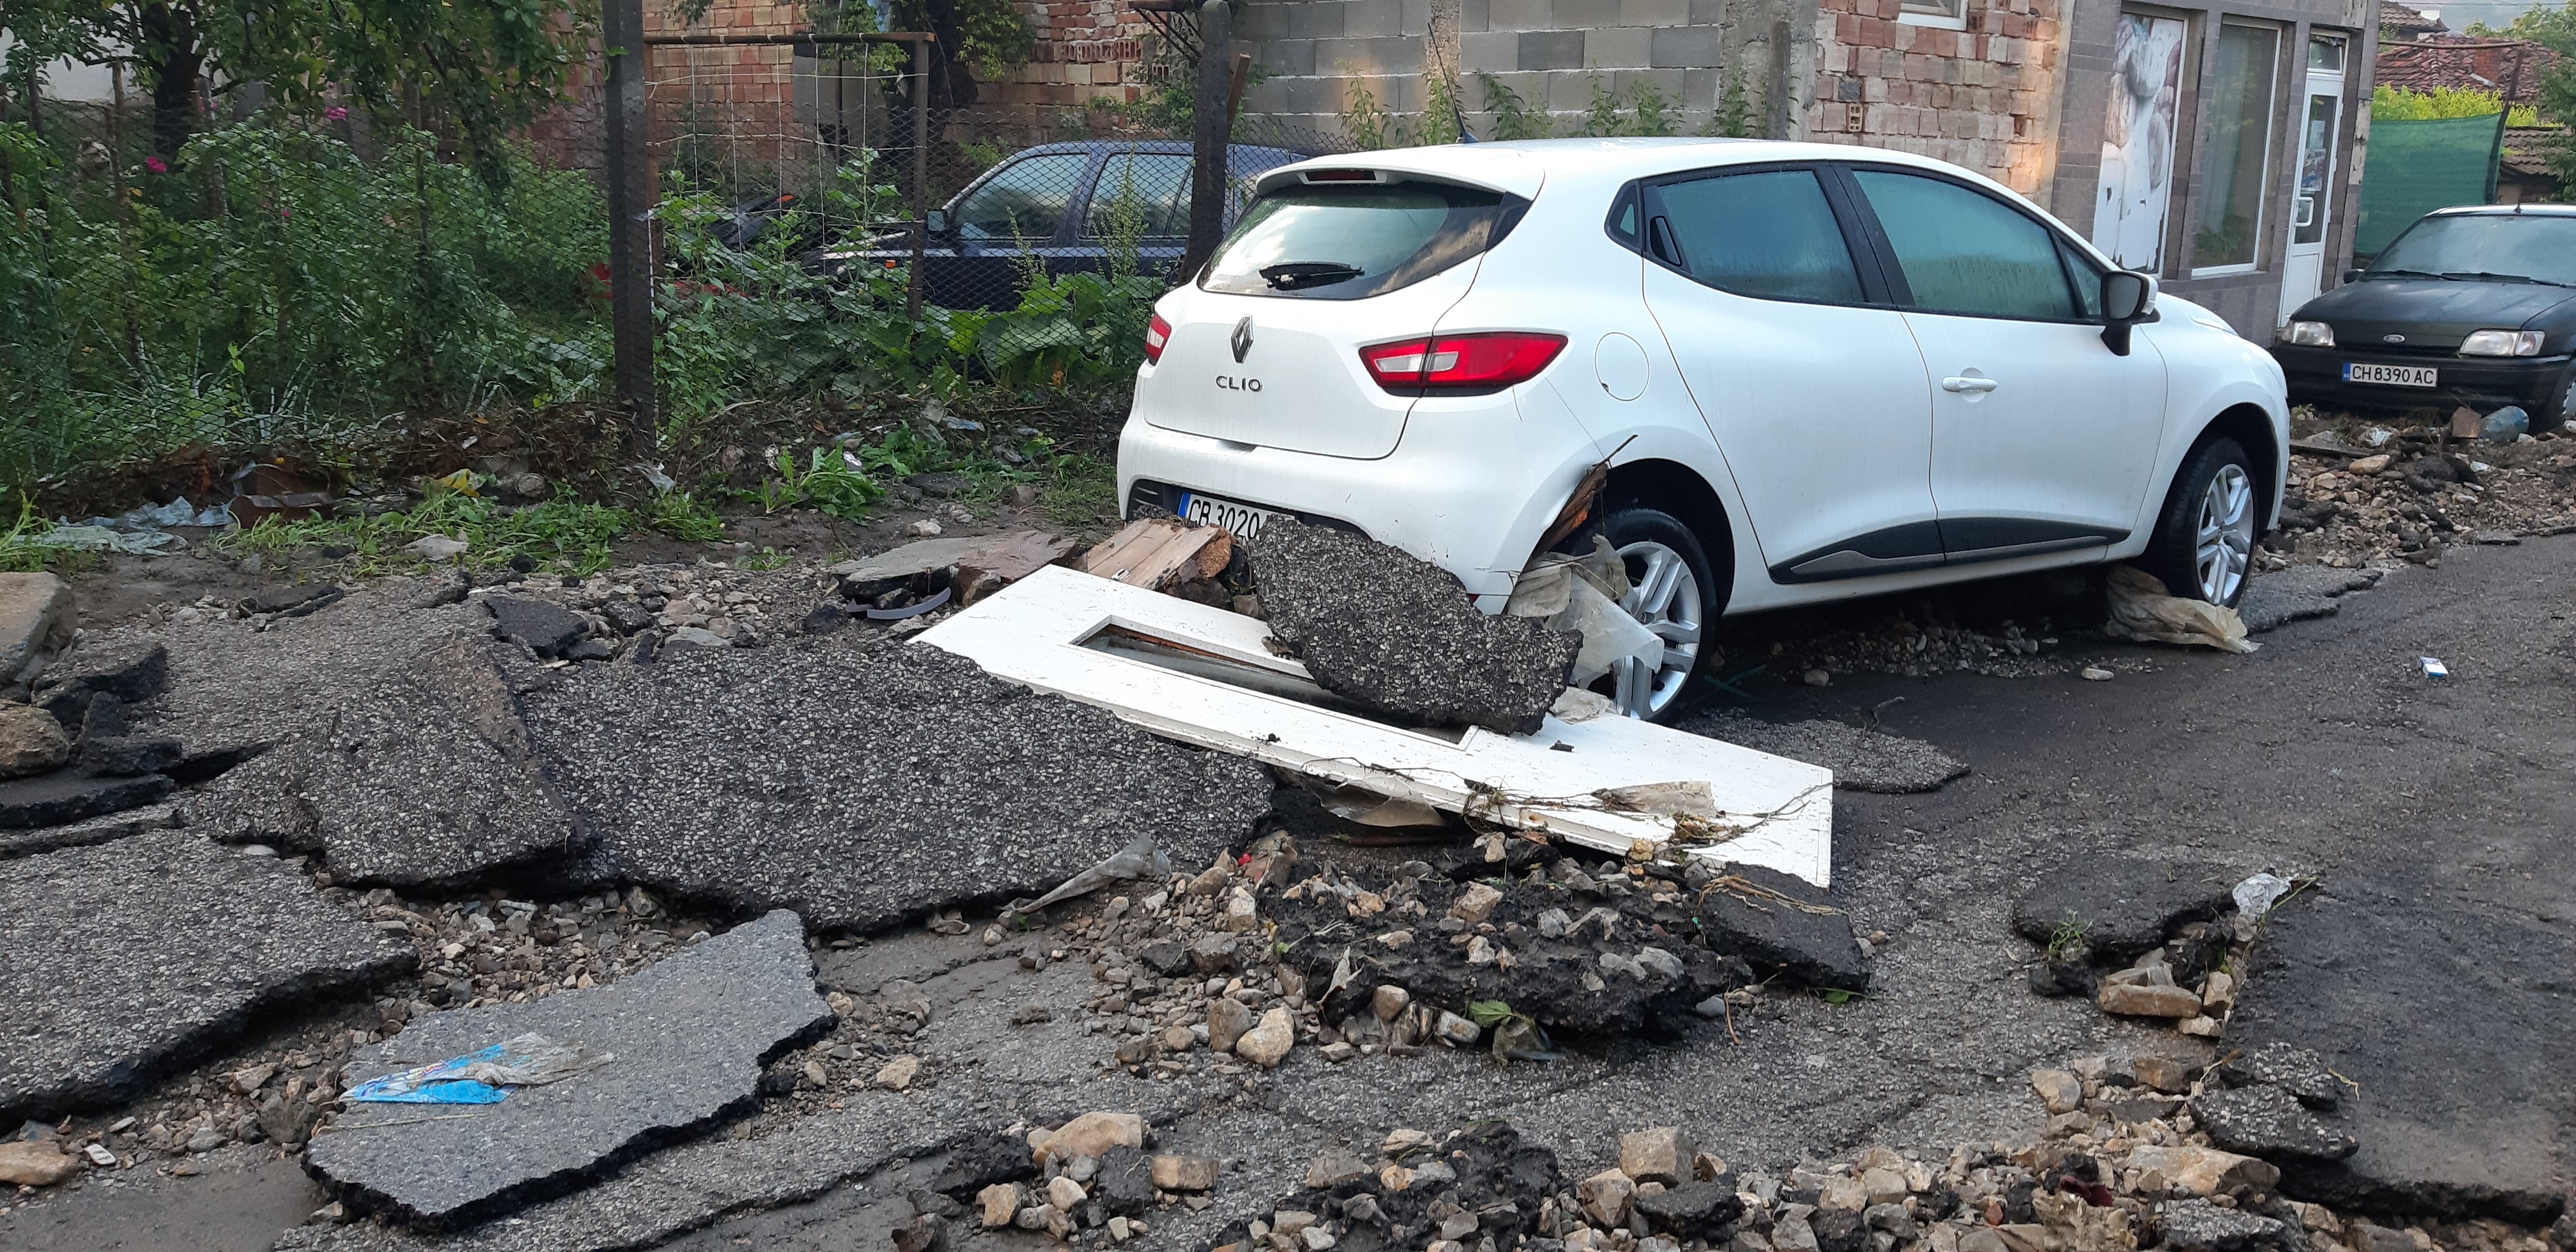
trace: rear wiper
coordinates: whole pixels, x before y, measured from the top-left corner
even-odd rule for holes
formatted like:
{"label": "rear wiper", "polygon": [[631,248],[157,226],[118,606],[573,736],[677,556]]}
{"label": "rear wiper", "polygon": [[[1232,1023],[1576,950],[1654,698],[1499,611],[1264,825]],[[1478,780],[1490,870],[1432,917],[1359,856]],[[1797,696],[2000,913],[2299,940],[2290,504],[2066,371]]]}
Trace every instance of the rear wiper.
{"label": "rear wiper", "polygon": [[1278,290],[1291,291],[1343,282],[1362,276],[1363,271],[1358,267],[1336,262],[1299,262],[1265,266],[1259,272],[1271,287]]}
{"label": "rear wiper", "polygon": [[2445,272],[2442,277],[2455,280],[2475,280],[2563,286],[2567,285],[2526,275],[2479,271],[2481,272]]}

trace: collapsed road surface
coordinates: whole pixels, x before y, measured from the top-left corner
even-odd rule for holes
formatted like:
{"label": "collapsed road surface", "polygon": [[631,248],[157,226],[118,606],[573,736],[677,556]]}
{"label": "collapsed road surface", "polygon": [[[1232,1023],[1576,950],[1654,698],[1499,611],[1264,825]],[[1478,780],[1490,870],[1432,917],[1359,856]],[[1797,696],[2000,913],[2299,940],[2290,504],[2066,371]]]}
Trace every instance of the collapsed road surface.
{"label": "collapsed road surface", "polygon": [[[317,1007],[222,1040],[41,1129],[117,1161],[1,1200],[0,1245],[13,1248],[811,1248],[919,1246],[933,1214],[947,1247],[1045,1247],[1051,1212],[1081,1239],[1192,1248],[1289,1229],[1322,1160],[1352,1159],[1384,1191],[1385,1158],[1428,1164],[1396,1130],[1457,1131],[1502,1116],[1594,1207],[1651,1225],[1674,1206],[1633,1200],[1649,1184],[1680,1196],[1689,1177],[1624,1160],[1623,1135],[1678,1123],[1736,1179],[1771,1178],[1770,1228],[1737,1233],[1739,1252],[1914,1248],[2030,1252],[1979,1227],[1914,1226],[1939,1180],[1885,1214],[1872,1178],[1976,1144],[2098,1131],[2085,1100],[2129,1091],[2157,1117],[2182,1117],[2162,1075],[2275,1041],[2314,1050],[2346,1085],[2328,1119],[2355,1144],[2347,1156],[2282,1156],[2280,1184],[2456,1245],[2531,1252],[2538,1229],[2428,1226],[2439,1215],[2552,1220],[2567,1193],[2576,1084],[2566,1063],[2576,890],[2566,718],[2534,693],[2565,689],[2576,630],[2566,614],[2575,539],[2454,552],[2440,570],[2399,570],[2328,617],[2283,625],[2250,657],[2098,645],[2116,680],[1846,677],[1829,687],[1752,684],[1763,720],[1871,720],[1973,770],[1933,791],[1838,797],[1832,898],[1870,953],[1864,994],[1738,989],[1682,1036],[1552,1038],[1554,1060],[1509,1061],[1435,1042],[1361,1052],[1315,1031],[1304,994],[1258,956],[1266,913],[1237,929],[1235,907],[1322,876],[1367,890],[1442,869],[1429,849],[1350,846],[1310,805],[1280,804],[1295,860],[1274,840],[1224,873],[1190,861],[1016,926],[942,911],[924,928],[813,936],[816,977],[840,1025],[767,1061],[756,1110],[713,1132],[593,1167],[570,1189],[478,1227],[430,1234],[348,1217],[254,1116],[288,1084],[342,1083],[410,1018],[630,977],[752,919],[748,912],[578,885],[524,894],[322,890],[378,932],[417,946],[430,977],[390,975],[371,1001]],[[2043,949],[2014,932],[2013,907],[2050,872],[2078,863],[2165,883],[2183,866],[2305,880],[2255,940],[2228,1037],[2212,1042],[2030,990]],[[150,726],[184,741],[242,706],[215,698],[227,671],[269,666],[257,646],[360,640],[380,671],[445,637],[457,612],[364,592],[257,636],[235,621],[171,631],[172,684]],[[2053,1174],[2049,1194],[2000,1197],[1992,1230],[2019,1241],[2063,1218],[2102,1248],[2414,1248],[2405,1235],[2360,1224],[2285,1228],[2250,1196],[2173,1202],[2117,1239],[2069,1214]],[[992,1145],[1102,1110],[1133,1114],[1151,1139],[1100,1139],[1085,1179],[1038,1177]],[[1125,1226],[1080,1227],[1085,1205],[1116,1200],[1161,1158]],[[2067,1097],[2033,1082],[2086,1053],[2119,1058]],[[1444,884],[1413,943],[1446,943],[1463,891]],[[1795,1173],[1884,1143],[1888,1168]],[[1387,1203],[1383,1215],[1412,1231],[1459,1215]],[[976,1205],[997,1186],[1014,1211],[988,1232]],[[1257,1039],[1220,1054],[1193,1024]],[[243,895],[237,924],[261,926],[272,904]],[[1086,1196],[1062,1209],[1037,1199],[1061,1180]],[[357,676],[372,664],[335,651],[329,673]],[[1647,897],[1609,902],[1654,925]],[[16,1058],[25,1005],[0,1036]],[[2444,659],[2450,680],[2423,677],[2422,655]],[[593,726],[603,747],[633,727]],[[761,593],[793,599],[784,573]]]}

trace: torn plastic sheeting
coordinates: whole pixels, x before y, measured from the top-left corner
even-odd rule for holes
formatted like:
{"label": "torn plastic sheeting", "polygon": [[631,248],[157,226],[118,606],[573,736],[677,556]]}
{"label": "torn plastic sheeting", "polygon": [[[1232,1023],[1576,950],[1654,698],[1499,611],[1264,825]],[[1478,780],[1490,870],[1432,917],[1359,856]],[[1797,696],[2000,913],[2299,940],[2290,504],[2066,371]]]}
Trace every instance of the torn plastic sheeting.
{"label": "torn plastic sheeting", "polygon": [[1342,819],[1364,827],[1383,829],[1446,826],[1447,820],[1438,809],[1406,788],[1398,795],[1365,786],[1349,784],[1335,785],[1304,775],[1298,775],[1299,784],[1313,794],[1327,811]]}
{"label": "torn plastic sheeting", "polygon": [[59,524],[26,540],[30,545],[87,551],[111,551],[132,554],[160,554],[186,547],[180,536],[157,530],[129,531],[108,526],[85,524]]}
{"label": "torn plastic sheeting", "polygon": [[2239,912],[2247,916],[2260,919],[2294,888],[2291,882],[2269,872],[2263,872],[2248,877],[2233,888],[2232,896]]}
{"label": "torn plastic sheeting", "polygon": [[543,1085],[555,1082],[615,1059],[529,1032],[463,1056],[386,1075],[351,1088],[344,1099],[354,1102],[432,1104],[491,1104],[505,1099],[508,1087]]}
{"label": "torn plastic sheeting", "polygon": [[2131,565],[2114,565],[2109,574],[2109,618],[2105,630],[2116,637],[2211,648],[2232,653],[2251,653],[2261,646],[2247,638],[2245,625],[2236,610],[2170,595],[2160,579]]}
{"label": "torn plastic sheeting", "polygon": [[1038,899],[1025,905],[1015,904],[1004,911],[1004,917],[1034,913],[1060,901],[1090,893],[1112,883],[1160,878],[1171,874],[1170,858],[1157,847],[1152,835],[1141,835],[1123,849],[1065,882]]}
{"label": "torn plastic sheeting", "polygon": [[1665,641],[1637,620],[1617,602],[1632,590],[1623,559],[1604,537],[1595,536],[1593,552],[1581,557],[1549,553],[1532,562],[1516,583],[1505,610],[1508,615],[1543,618],[1552,630],[1577,632],[1583,641],[1569,681],[1578,688],[1608,674],[1621,662],[1634,658],[1651,672],[1662,666]]}

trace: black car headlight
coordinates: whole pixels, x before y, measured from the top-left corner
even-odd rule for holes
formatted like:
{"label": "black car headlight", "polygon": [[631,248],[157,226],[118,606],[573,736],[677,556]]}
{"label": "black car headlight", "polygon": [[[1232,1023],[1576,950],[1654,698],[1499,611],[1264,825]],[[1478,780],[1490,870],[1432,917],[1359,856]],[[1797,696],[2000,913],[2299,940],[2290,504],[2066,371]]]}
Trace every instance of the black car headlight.
{"label": "black car headlight", "polygon": [[2538,355],[2545,337],[2544,332],[2495,329],[2482,329],[2471,333],[2465,338],[2458,351],[2462,355],[2505,357],[2513,356],[2528,357]]}
{"label": "black car headlight", "polygon": [[2333,329],[2329,324],[2317,321],[2293,321],[2288,325],[2287,342],[2295,346],[2320,347],[2334,347],[2335,343]]}

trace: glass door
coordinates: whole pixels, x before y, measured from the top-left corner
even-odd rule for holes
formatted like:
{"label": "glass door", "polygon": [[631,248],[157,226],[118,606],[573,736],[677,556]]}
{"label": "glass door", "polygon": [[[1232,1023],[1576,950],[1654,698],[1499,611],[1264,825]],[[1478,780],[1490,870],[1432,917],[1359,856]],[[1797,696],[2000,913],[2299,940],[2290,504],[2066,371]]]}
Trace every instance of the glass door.
{"label": "glass door", "polygon": [[2343,39],[2320,36],[2311,38],[2290,225],[2291,235],[2283,271],[2283,284],[2276,325],[2285,324],[2300,305],[2320,294],[2334,190],[2335,152],[2343,98]]}

